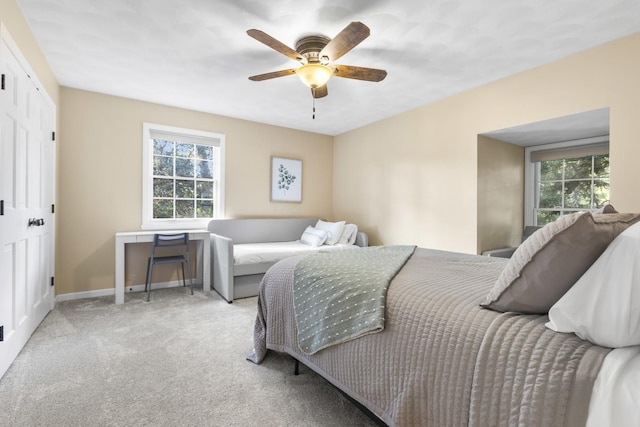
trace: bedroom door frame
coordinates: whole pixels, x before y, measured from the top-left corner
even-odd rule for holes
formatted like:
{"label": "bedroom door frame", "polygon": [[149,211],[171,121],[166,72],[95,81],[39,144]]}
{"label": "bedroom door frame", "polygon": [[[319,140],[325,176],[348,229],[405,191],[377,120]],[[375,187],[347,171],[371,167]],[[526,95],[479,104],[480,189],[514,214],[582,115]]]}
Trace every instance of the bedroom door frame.
{"label": "bedroom door frame", "polygon": [[37,327],[54,306],[55,300],[54,274],[55,258],[55,219],[54,210],[56,171],[56,145],[55,136],[56,108],[4,25],[0,21],[0,72],[2,79],[0,89],[0,377],[4,374]]}

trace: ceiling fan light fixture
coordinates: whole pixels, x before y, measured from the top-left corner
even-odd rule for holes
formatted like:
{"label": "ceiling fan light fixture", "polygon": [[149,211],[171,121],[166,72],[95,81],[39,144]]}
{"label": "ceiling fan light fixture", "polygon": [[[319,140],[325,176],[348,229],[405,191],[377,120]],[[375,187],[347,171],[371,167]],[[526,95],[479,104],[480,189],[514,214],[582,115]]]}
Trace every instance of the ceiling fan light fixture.
{"label": "ceiling fan light fixture", "polygon": [[310,88],[317,88],[325,85],[333,75],[333,70],[327,66],[319,63],[308,63],[298,68],[295,72],[303,83]]}

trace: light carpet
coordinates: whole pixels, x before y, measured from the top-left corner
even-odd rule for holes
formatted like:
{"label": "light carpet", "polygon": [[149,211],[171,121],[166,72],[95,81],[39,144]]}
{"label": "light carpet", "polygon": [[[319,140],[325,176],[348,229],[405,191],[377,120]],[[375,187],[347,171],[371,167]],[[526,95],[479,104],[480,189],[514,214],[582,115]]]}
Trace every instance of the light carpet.
{"label": "light carpet", "polygon": [[260,366],[244,359],[252,347],[252,335],[256,312],[256,298],[240,299],[230,305],[215,293],[205,294],[199,290],[192,297],[184,287],[152,291],[152,301],[145,302],[143,293],[126,294],[126,304],[115,306],[112,297],[106,297],[60,302],[41,324],[0,382],[0,426],[326,426],[375,426],[373,422],[327,382],[303,366],[300,375],[293,376],[293,360],[288,356],[271,352]]}

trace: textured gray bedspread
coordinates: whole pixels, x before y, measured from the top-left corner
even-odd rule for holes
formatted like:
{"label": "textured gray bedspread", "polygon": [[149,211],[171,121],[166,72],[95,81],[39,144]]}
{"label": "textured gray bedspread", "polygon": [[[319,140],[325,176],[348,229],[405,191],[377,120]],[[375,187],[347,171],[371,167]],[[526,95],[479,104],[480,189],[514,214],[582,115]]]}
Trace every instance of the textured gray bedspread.
{"label": "textured gray bedspread", "polygon": [[314,354],[321,349],[355,339],[367,334],[378,332],[384,330],[385,302],[387,290],[393,278],[415,251],[416,246],[378,246],[362,248],[356,251],[349,249],[319,253],[303,257],[297,262],[294,273],[293,297],[298,337],[298,347],[306,354]]}
{"label": "textured gray bedspread", "polygon": [[305,355],[298,349],[292,297],[293,270],[300,257],[286,258],[268,271],[261,285],[254,336],[254,349],[249,359],[259,364],[269,349],[291,354],[379,416],[389,426],[565,426],[584,425],[593,382],[608,349],[595,346],[572,335],[555,333],[543,326],[547,316],[502,314],[478,307],[503,268],[506,260],[418,248],[412,257],[394,279],[387,292],[386,322],[384,331],[325,349],[311,356]]}

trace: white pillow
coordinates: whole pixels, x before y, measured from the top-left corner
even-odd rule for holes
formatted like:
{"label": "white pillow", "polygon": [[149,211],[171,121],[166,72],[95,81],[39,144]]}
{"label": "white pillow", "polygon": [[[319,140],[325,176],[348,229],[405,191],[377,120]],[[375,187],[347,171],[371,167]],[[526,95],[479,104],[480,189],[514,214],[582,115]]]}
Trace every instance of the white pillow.
{"label": "white pillow", "polygon": [[311,226],[308,226],[303,233],[301,237],[301,242],[308,245],[317,247],[322,245],[326,240],[328,236],[328,232],[326,231],[317,229]]}
{"label": "white pillow", "polygon": [[617,236],[603,253],[563,297],[558,300],[550,309],[547,327],[558,332],[573,332],[581,338],[605,347],[620,347],[640,345],[640,223],[636,223]]}
{"label": "white pillow", "polygon": [[337,243],[341,236],[345,225],[345,221],[333,222],[326,222],[322,220],[318,220],[314,228],[327,231],[329,233],[327,238],[325,242],[326,245],[333,245]]}
{"label": "white pillow", "polygon": [[336,244],[353,245],[355,242],[357,237],[358,227],[354,224],[345,224],[344,229],[340,238]]}

